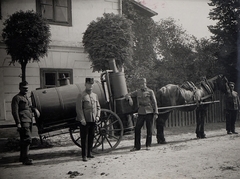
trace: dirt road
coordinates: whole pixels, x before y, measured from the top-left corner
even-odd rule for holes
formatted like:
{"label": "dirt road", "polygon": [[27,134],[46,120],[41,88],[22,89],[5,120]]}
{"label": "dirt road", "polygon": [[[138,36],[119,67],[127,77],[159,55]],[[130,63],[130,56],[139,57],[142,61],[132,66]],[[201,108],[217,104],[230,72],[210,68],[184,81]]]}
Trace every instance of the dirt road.
{"label": "dirt road", "polygon": [[[106,179],[110,178],[119,179],[201,179],[240,179],[240,134],[227,135],[224,128],[217,130],[206,130],[207,139],[196,139],[195,135],[192,131],[187,133],[182,133],[166,136],[168,144],[162,145],[156,144],[156,138],[153,136],[153,144],[150,150],[146,151],[143,144],[142,150],[134,152],[128,151],[132,148],[133,140],[122,140],[117,149],[109,153],[95,155],[95,158],[85,162],[81,161],[80,149],[74,145],[35,150],[31,150],[31,156],[34,160],[34,165],[30,166],[24,166],[17,162],[19,153],[15,152],[1,153],[0,174],[0,179],[11,179],[15,178],[22,179],[48,179],[81,178]],[[235,129],[240,132],[240,128],[238,127]],[[142,139],[144,145],[145,139]]]}

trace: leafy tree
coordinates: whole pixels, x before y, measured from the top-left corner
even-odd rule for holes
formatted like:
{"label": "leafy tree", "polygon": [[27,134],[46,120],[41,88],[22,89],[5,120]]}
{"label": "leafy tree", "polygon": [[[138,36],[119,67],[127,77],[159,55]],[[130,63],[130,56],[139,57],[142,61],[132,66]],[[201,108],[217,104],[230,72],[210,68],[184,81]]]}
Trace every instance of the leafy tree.
{"label": "leafy tree", "polygon": [[156,71],[160,74],[156,74],[156,80],[159,80],[158,86],[162,86],[169,83],[176,83],[178,84],[183,82],[192,78],[191,74],[193,74],[192,69],[194,65],[194,57],[195,53],[193,52],[194,46],[194,41],[192,36],[188,35],[184,29],[180,26],[176,24],[176,22],[173,18],[161,19],[157,24],[157,32],[156,39],[157,37],[156,48],[156,52],[157,50],[159,60],[155,71]]}
{"label": "leafy tree", "polygon": [[117,67],[118,67],[120,71],[124,63],[128,63],[132,61],[133,34],[131,28],[132,22],[121,15],[119,15],[104,13],[103,17],[97,18],[97,20],[90,23],[88,27],[84,33],[83,39],[82,41],[84,46],[84,50],[88,53],[89,58],[92,64],[93,71],[103,71],[109,69],[109,60],[115,59]]}
{"label": "leafy tree", "polygon": [[22,81],[26,81],[26,69],[27,63],[33,61],[33,62],[38,61],[40,57],[44,57],[49,47],[50,39],[51,33],[50,35],[50,30],[49,26],[43,18],[38,14],[32,11],[28,11],[24,12],[22,10],[11,15],[3,24],[4,26],[2,34],[3,40],[7,47],[6,49],[7,53],[11,55],[12,59],[11,64],[16,62],[20,63],[22,71]]}
{"label": "leafy tree", "polygon": [[125,65],[125,69],[127,82],[129,87],[132,90],[136,88],[137,84],[135,84],[137,78],[142,77],[144,77],[148,79],[148,84],[152,89],[154,86],[155,82],[151,72],[154,69],[157,58],[156,57],[156,53],[154,48],[155,40],[156,40],[155,36],[156,28],[155,23],[151,17],[147,16],[144,14],[139,10],[133,7],[133,5],[130,0],[123,0],[123,13],[126,18],[131,20],[133,22],[132,27],[134,35],[133,57],[133,61],[132,62]]}
{"label": "leafy tree", "polygon": [[213,7],[209,14],[210,19],[217,21],[216,25],[209,26],[209,31],[213,34],[211,38],[217,44],[219,51],[215,54],[221,64],[224,66],[229,79],[236,82],[238,77],[238,71],[237,67],[239,52],[238,50],[240,45],[239,37],[240,33],[239,19],[240,17],[240,0],[211,0],[209,6]]}
{"label": "leafy tree", "polygon": [[186,33],[186,31],[179,25],[176,22],[173,18],[167,18],[159,21],[157,25],[157,32],[156,39],[157,37],[156,49],[158,53],[159,60],[155,70],[153,71],[154,75],[158,81],[158,87],[171,83],[177,84],[181,84],[185,81],[192,81],[195,83],[199,82],[203,76],[209,78],[210,78],[218,74],[223,73],[223,65],[219,64],[217,59],[215,55],[218,50],[217,46],[212,40],[203,38],[199,40],[195,37]]}
{"label": "leafy tree", "polygon": [[217,58],[215,56],[218,50],[217,45],[214,43],[213,43],[211,39],[209,39],[203,38],[199,40],[195,39],[195,50],[194,67],[191,69],[196,73],[193,75],[197,76],[195,77],[196,81],[202,80],[201,79],[201,77],[206,76],[204,77],[210,78],[216,75],[225,73],[224,67],[219,63]]}

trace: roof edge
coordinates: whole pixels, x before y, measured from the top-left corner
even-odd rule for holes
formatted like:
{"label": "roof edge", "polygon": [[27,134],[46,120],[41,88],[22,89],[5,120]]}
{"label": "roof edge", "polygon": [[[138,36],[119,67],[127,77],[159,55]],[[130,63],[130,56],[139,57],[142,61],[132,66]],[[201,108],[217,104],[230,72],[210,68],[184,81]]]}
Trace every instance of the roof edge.
{"label": "roof edge", "polygon": [[132,3],[140,8],[141,8],[148,12],[149,15],[150,13],[150,17],[152,17],[158,15],[158,13],[145,6],[140,3],[135,1],[136,0],[130,0],[131,3],[132,1]]}

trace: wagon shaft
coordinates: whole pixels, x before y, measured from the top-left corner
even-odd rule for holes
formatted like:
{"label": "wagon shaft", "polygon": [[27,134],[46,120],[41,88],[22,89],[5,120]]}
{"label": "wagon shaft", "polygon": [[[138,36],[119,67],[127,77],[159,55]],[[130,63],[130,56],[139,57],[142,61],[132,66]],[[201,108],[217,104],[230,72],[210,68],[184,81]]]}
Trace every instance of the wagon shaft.
{"label": "wagon shaft", "polygon": [[158,110],[169,109],[181,108],[186,107],[195,106],[200,105],[204,105],[208,104],[217,103],[221,101],[217,100],[216,101],[202,102],[198,104],[196,103],[189,104],[179,105],[173,106],[159,107]]}

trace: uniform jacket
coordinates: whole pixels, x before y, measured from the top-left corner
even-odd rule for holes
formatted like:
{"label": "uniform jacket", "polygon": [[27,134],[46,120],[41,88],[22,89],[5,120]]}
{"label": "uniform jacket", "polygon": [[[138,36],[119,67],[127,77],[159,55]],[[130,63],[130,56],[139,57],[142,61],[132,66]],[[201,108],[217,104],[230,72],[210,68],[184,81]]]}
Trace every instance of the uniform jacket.
{"label": "uniform jacket", "polygon": [[18,94],[14,96],[11,103],[12,113],[14,119],[16,124],[18,124],[22,122],[32,122],[33,115],[32,112],[31,108],[31,104],[26,95],[24,95],[20,93],[18,93]]}
{"label": "uniform jacket", "polygon": [[239,108],[240,103],[238,94],[236,91],[233,91],[231,92],[227,94],[226,94],[225,98],[226,104],[226,109],[229,110],[238,110]]}
{"label": "uniform jacket", "polygon": [[84,120],[87,122],[94,122],[96,121],[96,117],[100,117],[100,106],[97,94],[96,94],[92,92],[89,94],[85,91],[83,91],[83,93],[78,95],[76,103],[76,107],[77,119],[79,121]]}
{"label": "uniform jacket", "polygon": [[145,114],[154,113],[158,113],[158,109],[156,100],[155,96],[154,91],[148,88],[144,88],[146,89],[139,89],[128,94],[132,97],[137,97],[138,105],[138,114]]}

